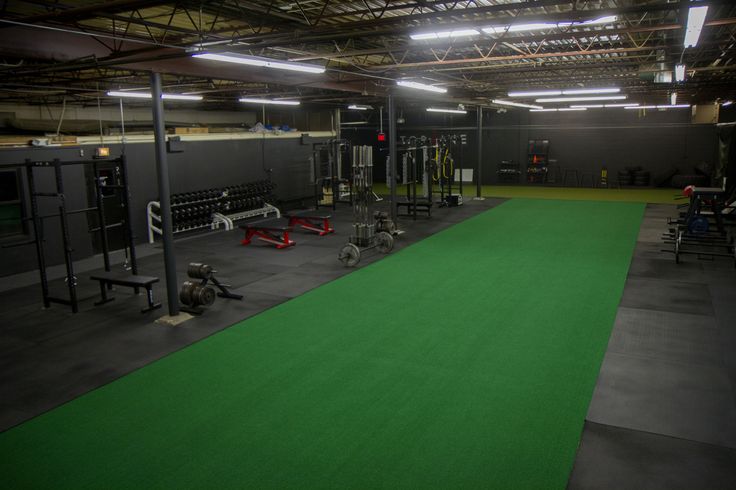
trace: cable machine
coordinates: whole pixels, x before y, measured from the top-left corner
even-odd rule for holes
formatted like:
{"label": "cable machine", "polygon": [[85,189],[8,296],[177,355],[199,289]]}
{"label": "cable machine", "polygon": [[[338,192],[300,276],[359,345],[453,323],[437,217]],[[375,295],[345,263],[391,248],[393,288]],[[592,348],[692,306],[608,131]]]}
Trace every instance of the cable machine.
{"label": "cable machine", "polygon": [[[315,207],[330,206],[335,210],[338,202],[352,204],[352,191],[347,178],[343,178],[343,161],[349,161],[349,156],[351,145],[349,141],[344,139],[331,139],[325,142],[313,143],[311,162],[312,162],[312,180],[314,187]],[[330,189],[332,196],[331,203],[325,203],[325,189]]]}
{"label": "cable machine", "polygon": [[[32,222],[33,232],[33,240],[9,244],[3,248],[34,244],[38,263],[44,308],[49,308],[51,303],[70,305],[73,313],[78,313],[77,280],[74,270],[69,222],[69,215],[96,213],[98,224],[94,227],[89,229],[89,233],[99,233],[105,271],[109,273],[111,269],[109,251],[108,229],[121,228],[123,235],[125,254],[129,259],[124,266],[136,276],[138,272],[137,261],[130,214],[128,172],[125,156],[121,154],[119,158],[108,160],[76,161],[61,162],[58,158],[51,161],[32,161],[28,159],[22,164],[8,165],[13,167],[24,166],[28,183],[30,206],[30,216],[22,219]],[[45,219],[58,218],[60,223],[63,252],[66,271],[66,284],[69,295],[69,299],[50,296],[47,272],[44,227]],[[63,166],[86,165],[92,166],[95,192],[95,206],[71,210],[67,209],[67,203],[62,172]],[[39,192],[36,187],[36,172],[40,169],[53,169],[55,188],[53,192]],[[123,210],[122,220],[116,223],[107,224],[105,213],[105,198],[116,197],[118,201],[117,205]],[[42,215],[39,211],[39,199],[52,199],[58,201],[58,213]],[[111,183],[108,176],[101,175],[101,167],[103,163],[106,168],[111,165],[113,170]]]}
{"label": "cable machine", "polygon": [[[431,140],[423,136],[419,137],[411,136],[407,138],[402,136],[397,151],[401,165],[401,169],[397,171],[398,176],[391,176],[390,171],[390,166],[387,159],[387,179],[396,178],[396,182],[406,185],[406,197],[404,201],[396,201],[397,212],[405,207],[405,213],[398,212],[399,216],[409,216],[416,220],[418,213],[425,213],[427,217],[431,217],[432,199],[432,175],[433,163],[432,156],[438,145],[431,144]],[[417,189],[421,185],[421,192]]]}
{"label": "cable machine", "polygon": [[[451,207],[458,206],[463,204],[462,192],[462,145],[465,144],[465,135],[444,135],[438,138],[435,143],[435,155],[433,161],[433,172],[432,176],[433,184],[433,194],[440,194],[439,207]],[[458,172],[459,179],[458,194],[453,193],[453,185],[455,182],[456,169]],[[439,184],[439,192],[434,190],[434,183]]]}

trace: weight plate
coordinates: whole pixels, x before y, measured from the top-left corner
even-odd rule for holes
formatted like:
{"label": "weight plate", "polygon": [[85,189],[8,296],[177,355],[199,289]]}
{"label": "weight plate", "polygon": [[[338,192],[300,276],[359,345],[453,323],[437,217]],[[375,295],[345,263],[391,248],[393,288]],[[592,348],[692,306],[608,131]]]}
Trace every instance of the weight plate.
{"label": "weight plate", "polygon": [[384,231],[383,231],[376,234],[375,239],[377,244],[376,247],[379,252],[384,254],[388,254],[393,248],[394,244],[394,239],[392,235]]}
{"label": "weight plate", "polygon": [[359,263],[360,259],[360,249],[355,245],[351,243],[347,243],[341,250],[338,259],[347,267],[354,267]]}

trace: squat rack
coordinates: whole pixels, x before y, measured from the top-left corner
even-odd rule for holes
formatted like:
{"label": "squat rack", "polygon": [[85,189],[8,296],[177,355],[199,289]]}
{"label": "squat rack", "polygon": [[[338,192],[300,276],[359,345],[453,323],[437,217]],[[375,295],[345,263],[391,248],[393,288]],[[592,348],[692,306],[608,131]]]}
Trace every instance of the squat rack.
{"label": "squat rack", "polygon": [[[44,308],[48,308],[52,302],[71,306],[73,314],[78,312],[77,283],[74,268],[68,219],[69,215],[97,212],[98,226],[89,230],[90,233],[100,232],[102,252],[105,271],[110,272],[109,244],[107,232],[110,228],[123,227],[124,247],[129,251],[131,272],[136,276],[138,269],[130,213],[128,175],[125,154],[115,159],[84,161],[61,161],[57,159],[49,161],[33,161],[27,158],[23,164],[8,165],[13,167],[24,166],[26,170],[30,202],[30,216],[22,219],[32,222],[33,230],[33,240],[10,244],[5,248],[34,244],[39,268]],[[49,294],[48,276],[46,270],[46,261],[44,231],[44,219],[59,218],[62,234],[63,252],[66,270],[66,281],[70,299],[54,297]],[[96,206],[72,210],[68,210],[62,172],[63,167],[74,165],[92,165]],[[120,191],[117,195],[124,213],[122,222],[107,225],[104,212],[104,190]],[[34,169],[53,168],[55,179],[55,192],[37,192]],[[38,198],[47,198],[58,199],[58,213],[43,215],[39,213]],[[99,172],[100,163],[115,165],[115,183],[111,184]]]}

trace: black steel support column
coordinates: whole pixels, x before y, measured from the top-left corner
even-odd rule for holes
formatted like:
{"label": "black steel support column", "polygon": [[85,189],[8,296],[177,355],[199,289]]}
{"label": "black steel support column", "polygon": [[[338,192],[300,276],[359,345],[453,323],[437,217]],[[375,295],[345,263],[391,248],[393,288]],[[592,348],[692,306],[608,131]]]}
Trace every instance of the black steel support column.
{"label": "black steel support column", "polygon": [[478,106],[477,111],[477,167],[476,176],[477,182],[476,195],[476,199],[480,199],[482,196],[482,158],[483,136],[483,110],[482,106]]}
{"label": "black steel support column", "polygon": [[165,130],[160,73],[151,73],[151,79],[153,120],[155,140],[155,151],[157,167],[158,185],[162,226],[162,232],[165,268],[168,311],[170,316],[175,316],[179,314],[177,275],[176,270],[176,261],[173,240],[173,232],[171,215],[169,174],[165,144]]}
{"label": "black steel support column", "polygon": [[396,107],[394,95],[389,95],[387,107],[389,126],[389,132],[388,136],[389,142],[390,174],[390,180],[389,184],[390,194],[390,210],[391,220],[397,224],[397,204],[396,189],[397,183],[396,179],[397,171],[397,162],[398,158],[397,149]]}

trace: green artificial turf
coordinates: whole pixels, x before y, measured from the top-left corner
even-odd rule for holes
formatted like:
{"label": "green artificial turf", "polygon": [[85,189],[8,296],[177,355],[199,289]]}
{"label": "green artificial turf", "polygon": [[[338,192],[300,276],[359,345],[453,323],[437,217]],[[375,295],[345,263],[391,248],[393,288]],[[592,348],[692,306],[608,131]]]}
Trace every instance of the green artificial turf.
{"label": "green artificial turf", "polygon": [[4,488],[258,488],[359,488],[565,488],[625,279],[644,206],[636,203],[512,200],[381,260],[238,324],[0,435],[0,471]]}

